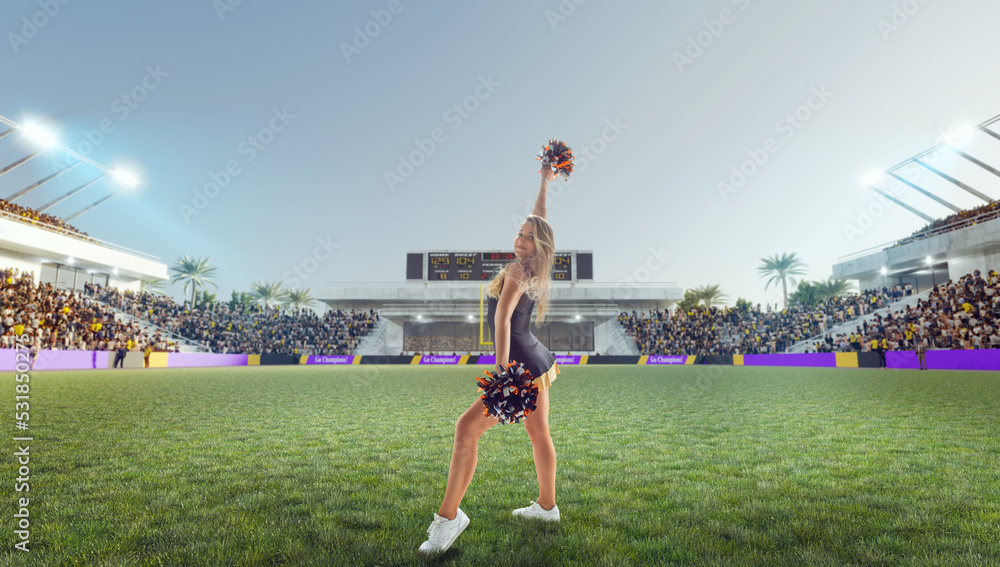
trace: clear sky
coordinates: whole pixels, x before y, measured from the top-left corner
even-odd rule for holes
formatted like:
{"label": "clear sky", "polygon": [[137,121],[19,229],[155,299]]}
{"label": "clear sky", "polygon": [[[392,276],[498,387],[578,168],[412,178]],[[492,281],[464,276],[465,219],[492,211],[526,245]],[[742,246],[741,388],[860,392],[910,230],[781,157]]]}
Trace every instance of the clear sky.
{"label": "clear sky", "polygon": [[[220,299],[258,279],[279,280],[295,267],[317,267],[300,283],[314,290],[330,282],[403,282],[406,251],[429,249],[513,249],[515,221],[538,190],[536,152],[552,136],[567,141],[579,155],[575,178],[549,195],[548,214],[560,249],[593,249],[595,281],[613,283],[638,275],[651,257],[670,255],[648,281],[676,282],[684,288],[719,283],[732,300],[779,301],[777,289],[766,291],[755,270],[763,256],[794,251],[808,264],[808,279],[826,279],[838,257],[907,235],[926,223],[897,206],[882,207],[858,179],[870,170],[887,168],[933,145],[940,132],[1000,115],[1000,3],[984,0],[850,0],[808,3],[799,0],[422,2],[410,0],[349,2],[231,0],[171,2],[33,0],[0,4],[0,114],[20,123],[36,121],[57,129],[60,141],[109,166],[134,166],[144,182],[72,223],[92,236],[156,255],[170,266],[181,255],[212,257]],[[0,179],[4,197],[54,169],[54,157],[44,155]],[[89,172],[73,171],[17,202],[37,207],[81,182]],[[68,215],[116,189],[106,181],[60,204],[50,213]],[[898,194],[935,218],[950,211],[908,189]],[[980,171],[966,171],[984,193],[1000,198],[999,180]],[[1000,143],[981,135],[969,141],[984,158],[1000,157]],[[11,137],[0,141],[0,162],[9,163],[27,150]],[[975,198],[923,177],[963,208],[977,204]],[[199,199],[213,179],[225,186]],[[740,166],[751,175],[731,179]],[[865,221],[858,208],[876,213]]]}

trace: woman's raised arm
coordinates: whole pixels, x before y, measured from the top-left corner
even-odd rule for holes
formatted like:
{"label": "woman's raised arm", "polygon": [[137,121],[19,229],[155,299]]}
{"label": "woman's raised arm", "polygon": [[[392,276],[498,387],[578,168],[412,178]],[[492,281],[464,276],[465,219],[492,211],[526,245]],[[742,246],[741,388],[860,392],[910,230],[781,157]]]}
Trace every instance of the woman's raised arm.
{"label": "woman's raised arm", "polygon": [[554,179],[558,175],[551,168],[543,165],[541,172],[541,179],[539,192],[535,202],[532,214],[542,217],[544,219],[546,216],[546,191],[550,180]]}

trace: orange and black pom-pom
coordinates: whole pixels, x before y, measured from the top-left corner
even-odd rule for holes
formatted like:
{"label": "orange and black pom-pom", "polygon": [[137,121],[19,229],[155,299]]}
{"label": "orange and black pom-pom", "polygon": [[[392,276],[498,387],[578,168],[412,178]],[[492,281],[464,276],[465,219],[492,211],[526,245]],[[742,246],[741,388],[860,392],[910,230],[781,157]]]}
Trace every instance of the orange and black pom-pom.
{"label": "orange and black pom-pom", "polygon": [[550,140],[549,144],[543,147],[536,160],[540,160],[543,168],[547,166],[562,176],[564,180],[568,179],[573,170],[573,163],[574,157],[570,148],[563,142],[559,140]]}
{"label": "orange and black pom-pom", "polygon": [[530,371],[523,367],[523,362],[514,367],[516,360],[507,364],[505,369],[499,373],[492,371],[484,371],[488,378],[477,377],[477,382],[482,393],[481,398],[485,407],[484,416],[493,416],[502,424],[517,423],[535,410],[538,393],[538,387],[533,383],[534,379]]}

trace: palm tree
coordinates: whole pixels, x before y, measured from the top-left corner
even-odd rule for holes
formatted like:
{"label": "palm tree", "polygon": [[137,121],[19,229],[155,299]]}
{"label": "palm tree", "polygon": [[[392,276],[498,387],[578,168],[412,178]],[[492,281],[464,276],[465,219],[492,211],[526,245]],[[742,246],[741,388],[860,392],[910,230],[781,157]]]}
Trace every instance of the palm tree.
{"label": "palm tree", "polygon": [[302,307],[310,306],[315,300],[310,295],[310,289],[300,290],[292,288],[292,289],[286,291],[281,297],[282,304],[293,309],[297,312]]}
{"label": "palm tree", "polygon": [[728,295],[722,292],[719,284],[715,285],[706,285],[700,288],[696,288],[694,291],[696,296],[700,300],[704,302],[706,307],[710,307],[714,304],[723,304],[729,299]]}
{"label": "palm tree", "polygon": [[139,292],[147,292],[158,295],[164,295],[165,291],[163,287],[165,280],[159,279],[141,279]]}
{"label": "palm tree", "polygon": [[758,267],[759,277],[766,277],[770,276],[765,286],[766,291],[772,283],[780,281],[782,285],[783,296],[785,309],[788,307],[788,282],[795,284],[795,279],[788,276],[800,276],[805,274],[804,269],[807,265],[799,259],[795,253],[785,253],[780,256],[776,254],[769,258],[761,258],[762,264]]}
{"label": "palm tree", "polygon": [[196,293],[199,286],[203,287],[207,284],[217,287],[211,278],[215,277],[217,268],[213,267],[209,264],[211,258],[191,258],[186,255],[182,258],[179,258],[176,264],[170,269],[175,272],[171,279],[171,283],[184,282],[183,288],[186,294],[190,286],[191,292],[191,308],[194,309]]}
{"label": "palm tree", "polygon": [[263,303],[266,307],[270,307],[272,302],[280,302],[284,294],[281,290],[282,282],[264,282],[262,279],[257,282],[252,284],[250,294],[257,301]]}
{"label": "palm tree", "polygon": [[818,292],[823,299],[831,298],[845,295],[853,291],[853,286],[848,280],[840,279],[835,280],[819,281],[815,282]]}
{"label": "palm tree", "polygon": [[202,290],[198,295],[197,293],[196,299],[198,306],[203,309],[214,308],[215,304],[217,300],[217,295],[206,290]]}

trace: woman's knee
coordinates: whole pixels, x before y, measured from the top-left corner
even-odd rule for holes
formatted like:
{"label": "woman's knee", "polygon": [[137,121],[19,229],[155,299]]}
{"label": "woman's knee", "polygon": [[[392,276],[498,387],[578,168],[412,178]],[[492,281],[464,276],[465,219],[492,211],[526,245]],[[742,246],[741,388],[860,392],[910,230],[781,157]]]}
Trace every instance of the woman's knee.
{"label": "woman's knee", "polygon": [[457,420],[455,430],[455,439],[456,443],[476,443],[485,431],[483,423],[482,417],[471,416],[466,414],[462,416]]}
{"label": "woman's knee", "polygon": [[551,438],[548,424],[547,422],[539,421],[532,422],[530,418],[534,416],[530,416],[524,420],[525,430],[532,443],[543,442]]}

